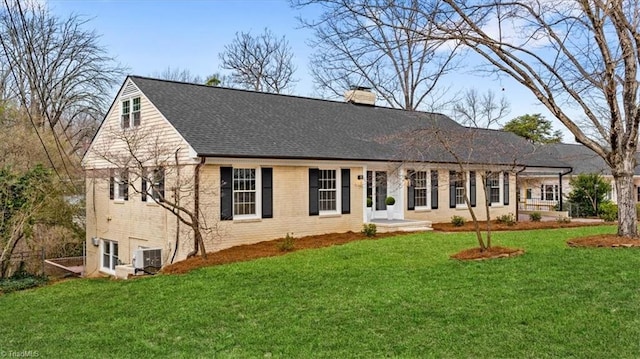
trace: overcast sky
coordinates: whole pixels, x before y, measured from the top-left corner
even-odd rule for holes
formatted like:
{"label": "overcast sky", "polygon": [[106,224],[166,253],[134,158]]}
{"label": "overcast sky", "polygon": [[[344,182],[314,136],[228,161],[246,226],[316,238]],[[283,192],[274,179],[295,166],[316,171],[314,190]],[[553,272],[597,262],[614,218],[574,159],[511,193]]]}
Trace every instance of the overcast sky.
{"label": "overcast sky", "polygon": [[[148,76],[170,67],[190,70],[192,74],[204,77],[217,72],[222,72],[218,55],[239,31],[250,31],[257,34],[267,28],[279,36],[285,35],[293,50],[297,70],[295,75],[299,80],[293,91],[295,95],[315,97],[312,80],[308,73],[308,59],[313,50],[306,44],[312,35],[311,30],[300,28],[297,17],[315,17],[312,9],[302,11],[290,8],[286,0],[203,0],[169,1],[135,0],[131,1],[89,0],[47,0],[49,9],[62,17],[72,14],[81,15],[89,19],[86,28],[95,30],[101,37],[101,42],[114,57],[127,67],[129,74]],[[507,79],[499,80],[483,77],[469,69],[448,77],[443,82],[453,87],[453,92],[475,87],[480,93],[490,89],[499,94],[504,94],[511,103],[511,110],[507,120],[524,114],[541,113],[551,120],[552,117],[529,92],[516,83]],[[564,131],[564,142],[572,142],[573,137]],[[565,130],[559,122],[554,121],[554,127]]]}

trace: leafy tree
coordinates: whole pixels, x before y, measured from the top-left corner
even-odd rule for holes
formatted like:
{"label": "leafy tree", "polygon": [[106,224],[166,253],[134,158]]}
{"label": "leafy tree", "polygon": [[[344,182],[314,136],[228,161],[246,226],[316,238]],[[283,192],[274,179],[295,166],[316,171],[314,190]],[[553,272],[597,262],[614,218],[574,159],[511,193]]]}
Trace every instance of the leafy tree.
{"label": "leafy tree", "polygon": [[294,5],[319,8],[320,18],[303,20],[303,25],[314,31],[313,47],[317,50],[312,54],[310,68],[315,82],[320,90],[332,96],[340,96],[352,86],[362,86],[372,88],[381,99],[391,107],[409,110],[425,109],[436,110],[446,93],[446,88],[440,85],[441,79],[458,68],[457,56],[459,45],[424,35],[437,33],[435,22],[437,15],[437,5],[422,14],[418,1],[412,1],[404,8],[388,6],[389,0],[379,0],[362,2],[347,0],[293,0]]}
{"label": "leafy tree", "polygon": [[585,215],[590,216],[594,216],[598,215],[598,206],[601,204],[606,202],[606,196],[611,190],[611,184],[598,174],[580,174],[569,181],[572,189],[568,196],[569,202],[579,205]]}
{"label": "leafy tree", "polygon": [[17,171],[9,166],[0,167],[0,278],[4,278],[8,274],[12,255],[17,249],[29,247],[31,241],[35,236],[37,225],[60,225],[79,230],[73,220],[74,211],[70,210],[71,205],[61,196],[51,171],[40,165],[36,166],[24,172]]}
{"label": "leafy tree", "polygon": [[504,125],[503,130],[514,133],[528,140],[533,143],[547,144],[552,143],[559,143],[562,139],[562,135],[559,130],[553,131],[551,121],[547,120],[540,114],[532,114],[534,115],[525,114],[511,120]]}
{"label": "leafy tree", "polygon": [[222,69],[232,70],[230,81],[244,88],[265,92],[280,93],[287,91],[295,82],[293,75],[296,69],[292,61],[293,55],[291,48],[285,37],[278,38],[266,28],[263,33],[256,36],[243,32],[237,33],[233,41],[225,46],[223,52],[219,54]]}

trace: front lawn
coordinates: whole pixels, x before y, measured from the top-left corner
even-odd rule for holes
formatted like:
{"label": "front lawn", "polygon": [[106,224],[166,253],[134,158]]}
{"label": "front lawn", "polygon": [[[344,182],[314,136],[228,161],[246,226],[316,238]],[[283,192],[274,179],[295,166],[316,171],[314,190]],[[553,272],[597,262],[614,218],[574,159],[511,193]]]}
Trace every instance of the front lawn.
{"label": "front lawn", "polygon": [[494,233],[495,245],[524,248],[527,252],[519,257],[478,262],[461,262],[448,259],[449,255],[474,245],[474,233],[433,233],[408,235],[292,253],[284,256],[200,269],[184,275],[165,275],[127,281],[101,280],[75,280],[37,289],[0,296],[0,352],[35,352],[45,358],[130,357],[235,357],[360,358],[386,357],[481,358],[636,358],[640,353],[640,249],[580,249],[566,247],[566,239],[616,231],[610,226],[582,228]]}

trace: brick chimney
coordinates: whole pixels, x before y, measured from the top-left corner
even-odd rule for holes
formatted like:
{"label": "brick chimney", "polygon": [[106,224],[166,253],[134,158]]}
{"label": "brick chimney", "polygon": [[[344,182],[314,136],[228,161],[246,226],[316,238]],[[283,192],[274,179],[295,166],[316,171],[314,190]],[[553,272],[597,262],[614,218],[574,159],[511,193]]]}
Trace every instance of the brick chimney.
{"label": "brick chimney", "polygon": [[345,102],[351,103],[359,105],[375,106],[376,95],[371,91],[371,88],[365,87],[353,86],[350,90],[346,91],[344,95],[345,99]]}

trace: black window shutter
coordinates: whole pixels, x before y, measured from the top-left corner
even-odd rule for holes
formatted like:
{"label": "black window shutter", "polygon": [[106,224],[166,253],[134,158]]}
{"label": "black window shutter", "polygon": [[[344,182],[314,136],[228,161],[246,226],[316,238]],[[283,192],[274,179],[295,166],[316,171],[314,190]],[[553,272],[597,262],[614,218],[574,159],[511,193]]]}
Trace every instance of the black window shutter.
{"label": "black window shutter", "polygon": [[408,170],[407,173],[407,179],[409,180],[409,184],[407,192],[408,196],[407,201],[407,209],[410,210],[415,210],[415,171],[413,170]]}
{"label": "black window shutter", "polygon": [[450,185],[449,192],[450,201],[449,205],[451,209],[456,207],[456,183],[457,175],[455,171],[450,171],[449,174]]}
{"label": "black window shutter", "polygon": [[476,173],[475,171],[471,171],[469,172],[470,184],[470,195],[469,197],[471,206],[474,207],[476,206]]}
{"label": "black window shutter", "polygon": [[221,179],[220,202],[220,220],[233,220],[233,167],[221,167],[220,170]]}
{"label": "black window shutter", "polygon": [[342,214],[350,214],[350,169],[341,169],[341,194],[342,210]]}
{"label": "black window shutter", "polygon": [[309,171],[309,215],[311,216],[315,215],[319,215],[319,195],[318,191],[319,171],[318,169],[310,168]]}
{"label": "black window shutter", "polygon": [[262,218],[273,218],[273,168],[261,168],[262,186]]}
{"label": "black window shutter", "polygon": [[436,170],[432,170],[431,173],[431,208],[434,209],[438,209],[438,171]]}
{"label": "black window shutter", "polygon": [[109,185],[109,196],[110,200],[112,200],[114,199],[114,195],[115,183],[113,170],[112,169],[108,172],[110,172]]}
{"label": "black window shutter", "polygon": [[147,199],[147,173],[146,169],[143,168],[142,170],[141,183],[141,199],[142,201],[146,201]]}
{"label": "black window shutter", "polygon": [[504,174],[504,186],[503,201],[504,205],[509,205],[509,194],[510,196],[509,189],[509,174],[510,173],[506,172]]}

